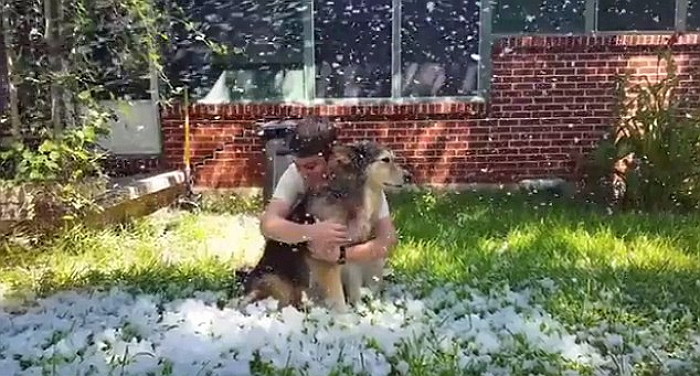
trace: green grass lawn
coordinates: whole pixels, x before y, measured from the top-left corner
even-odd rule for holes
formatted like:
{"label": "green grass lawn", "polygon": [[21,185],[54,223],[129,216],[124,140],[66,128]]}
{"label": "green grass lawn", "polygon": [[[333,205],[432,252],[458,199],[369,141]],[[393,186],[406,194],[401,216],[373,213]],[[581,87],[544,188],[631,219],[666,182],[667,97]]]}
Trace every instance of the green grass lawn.
{"label": "green grass lawn", "polygon": [[[416,294],[429,293],[433,288],[443,286],[467,286],[486,293],[507,287],[515,290],[543,283],[551,288],[533,298],[570,330],[583,334],[618,333],[631,347],[658,342],[668,353],[689,351],[693,344],[692,330],[697,330],[700,305],[700,216],[621,214],[610,215],[598,208],[553,197],[497,194],[442,194],[423,192],[394,195],[390,200],[401,241],[391,258],[391,265],[399,281],[410,286]],[[0,284],[8,300],[28,293],[42,295],[73,288],[122,285],[174,297],[186,296],[196,290],[224,291],[224,295],[236,294],[234,269],[256,261],[246,250],[261,246],[253,218],[244,223],[230,212],[254,207],[227,203],[213,206],[204,214],[168,213],[141,220],[125,228],[91,231],[77,229],[67,233],[41,249],[29,249],[16,244],[5,244],[0,253]],[[652,360],[645,359],[631,372],[620,365],[617,375],[668,375]],[[405,354],[413,374],[434,374],[430,367]],[[544,369],[541,374],[562,374]],[[641,339],[649,331],[652,338]],[[454,370],[445,375],[460,374]]]}
{"label": "green grass lawn", "polygon": [[623,300],[602,309],[644,320],[653,319],[660,308],[681,305],[696,313],[700,310],[700,253],[700,216],[622,214],[608,215],[606,211],[593,206],[545,196],[506,195],[444,194],[425,193],[417,195],[409,194],[398,196],[392,202],[402,241],[391,262],[405,276],[421,275],[439,284],[445,281],[464,282],[480,286],[504,283],[516,286],[535,279],[550,278],[563,287],[562,295],[554,297],[552,305],[558,313],[572,320],[584,320],[605,314],[587,304],[603,293],[611,293]]}

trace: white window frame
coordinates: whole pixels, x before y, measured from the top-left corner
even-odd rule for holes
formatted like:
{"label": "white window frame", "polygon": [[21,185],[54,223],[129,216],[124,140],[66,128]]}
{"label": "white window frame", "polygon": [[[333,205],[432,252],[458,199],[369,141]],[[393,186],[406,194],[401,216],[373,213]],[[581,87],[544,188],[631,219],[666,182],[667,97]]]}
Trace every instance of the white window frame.
{"label": "white window frame", "polygon": [[687,30],[687,18],[688,14],[689,0],[676,0],[675,28],[675,30],[683,32]]}

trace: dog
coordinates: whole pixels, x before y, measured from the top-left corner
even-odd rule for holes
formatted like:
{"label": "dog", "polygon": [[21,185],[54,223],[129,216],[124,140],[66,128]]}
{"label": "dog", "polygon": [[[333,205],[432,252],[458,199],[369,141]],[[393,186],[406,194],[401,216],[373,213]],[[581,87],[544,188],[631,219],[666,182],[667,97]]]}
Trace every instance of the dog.
{"label": "dog", "polygon": [[[292,222],[310,224],[319,221],[330,220],[346,225],[349,233],[348,245],[363,243],[373,238],[382,198],[383,187],[400,187],[410,180],[410,174],[396,163],[394,154],[389,149],[371,141],[363,141],[352,144],[333,146],[328,161],[328,183],[318,191],[308,193],[295,207],[289,217]],[[266,243],[262,258],[245,279],[243,305],[270,297],[276,299],[280,306],[290,305],[300,308],[303,304],[303,296],[311,293],[313,300],[321,300],[329,308],[336,311],[346,311],[348,302],[353,305],[359,301],[362,287],[368,287],[376,293],[381,287],[384,260],[361,263],[348,262],[342,265],[312,258],[306,242],[298,244],[285,244],[269,239]]]}

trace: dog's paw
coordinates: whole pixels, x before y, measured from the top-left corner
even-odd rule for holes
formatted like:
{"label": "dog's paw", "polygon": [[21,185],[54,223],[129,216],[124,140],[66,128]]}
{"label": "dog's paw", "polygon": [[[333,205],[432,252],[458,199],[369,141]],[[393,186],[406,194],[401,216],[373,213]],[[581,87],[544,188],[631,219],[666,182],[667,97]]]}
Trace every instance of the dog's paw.
{"label": "dog's paw", "polygon": [[221,303],[223,304],[217,304],[217,305],[221,310],[226,309],[238,309],[240,308],[242,303],[242,299],[234,297],[226,300]]}
{"label": "dog's paw", "polygon": [[359,291],[354,291],[347,294],[347,300],[348,304],[353,305],[355,305],[362,300],[362,295],[361,291],[357,290]]}
{"label": "dog's paw", "polygon": [[328,300],[325,304],[329,311],[336,313],[345,313],[349,312],[349,307],[345,302],[341,301],[332,301]]}

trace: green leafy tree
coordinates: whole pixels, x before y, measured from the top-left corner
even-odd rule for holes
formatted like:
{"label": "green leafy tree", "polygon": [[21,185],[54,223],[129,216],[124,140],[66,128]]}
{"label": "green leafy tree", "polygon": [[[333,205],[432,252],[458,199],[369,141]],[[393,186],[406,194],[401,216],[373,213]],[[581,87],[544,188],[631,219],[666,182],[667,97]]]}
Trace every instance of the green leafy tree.
{"label": "green leafy tree", "polygon": [[107,99],[127,100],[135,96],[158,98],[162,102],[168,102],[180,89],[171,86],[163,68],[163,50],[174,24],[181,24],[196,39],[192,43],[201,43],[217,52],[223,51],[217,44],[209,41],[186,16],[173,0],[4,0],[2,4],[2,29],[9,86],[9,104],[0,121],[10,127],[9,137],[2,139],[0,154],[0,180],[12,185],[25,184],[45,188],[74,209],[86,207],[87,198],[77,186],[88,178],[102,177],[102,162],[107,154],[97,146],[100,138],[108,134],[109,122],[116,115],[100,101]]}

